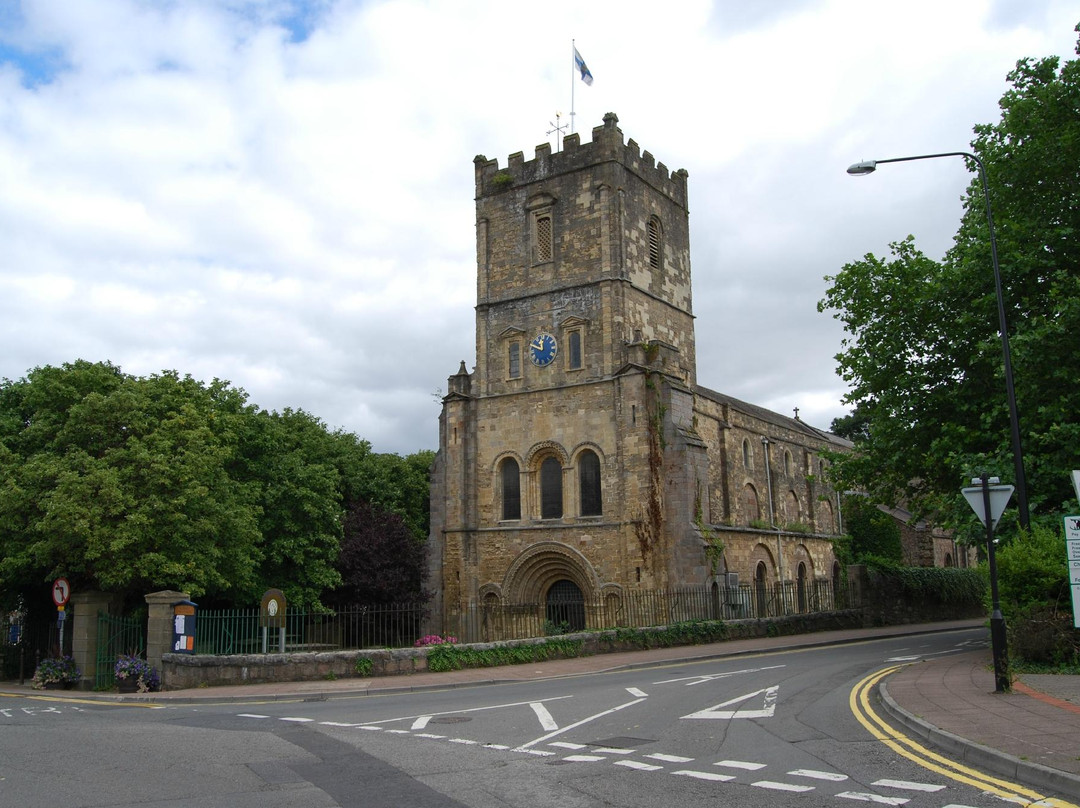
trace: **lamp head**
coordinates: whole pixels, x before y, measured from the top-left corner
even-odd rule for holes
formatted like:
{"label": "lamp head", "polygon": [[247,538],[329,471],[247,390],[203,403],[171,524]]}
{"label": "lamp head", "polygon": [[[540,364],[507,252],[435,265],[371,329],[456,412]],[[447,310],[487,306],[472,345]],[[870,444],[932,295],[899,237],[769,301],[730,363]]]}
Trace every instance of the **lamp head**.
{"label": "lamp head", "polygon": [[860,176],[869,174],[875,171],[877,162],[872,160],[870,161],[864,161],[853,164],[847,168],[847,173],[856,176]]}

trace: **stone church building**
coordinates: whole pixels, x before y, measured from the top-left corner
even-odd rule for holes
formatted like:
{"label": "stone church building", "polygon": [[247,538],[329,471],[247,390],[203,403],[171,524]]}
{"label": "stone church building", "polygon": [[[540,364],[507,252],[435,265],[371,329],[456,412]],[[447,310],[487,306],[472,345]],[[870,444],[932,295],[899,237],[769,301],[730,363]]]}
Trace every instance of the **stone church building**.
{"label": "stone church building", "polygon": [[556,597],[617,604],[634,592],[784,584],[801,594],[812,584],[839,578],[832,542],[841,530],[837,497],[824,480],[822,451],[844,449],[849,443],[804,423],[705,388],[697,382],[686,170],[670,171],[620,131],[616,115],[608,113],[588,144],[569,134],[560,153],[543,144],[527,162],[521,152],[510,155],[506,169],[480,155],[475,160],[477,262],[476,365],[450,376],[440,418],[439,447],[432,474],[429,588],[434,592],[432,628],[464,633],[463,616],[478,609],[549,602]]}

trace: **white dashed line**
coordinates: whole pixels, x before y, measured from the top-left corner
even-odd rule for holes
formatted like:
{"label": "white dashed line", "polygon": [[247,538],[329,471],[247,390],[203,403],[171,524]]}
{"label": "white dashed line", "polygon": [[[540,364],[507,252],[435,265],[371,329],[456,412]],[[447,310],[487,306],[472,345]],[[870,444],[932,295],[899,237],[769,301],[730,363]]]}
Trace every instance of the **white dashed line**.
{"label": "white dashed line", "polygon": [[383,730],[388,734],[392,734],[407,735],[411,734],[409,730],[391,729]]}
{"label": "white dashed line", "polygon": [[268,715],[254,714],[239,714],[238,717],[256,719],[268,719],[269,717]]}
{"label": "white dashed line", "polygon": [[804,792],[814,790],[814,786],[807,786],[783,783],[772,781],[760,781],[752,783],[752,785],[760,788],[779,791],[796,792]]}
{"label": "white dashed line", "polygon": [[473,740],[467,739],[457,738],[453,738],[448,741],[452,743],[464,745],[476,745],[479,743]]}
{"label": "white dashed line", "polygon": [[512,749],[512,751],[537,756],[542,756],[546,757],[555,756],[556,753],[548,751],[522,747],[517,747]]}
{"label": "white dashed line", "polygon": [[626,688],[627,692],[634,696],[638,698],[642,698],[647,697],[647,693],[637,688]]}
{"label": "white dashed line", "polygon": [[644,755],[646,758],[671,763],[685,763],[692,762],[695,758],[657,753]]}
{"label": "white dashed line", "polygon": [[765,768],[766,764],[757,763],[733,760],[724,760],[714,763],[713,765],[746,770],[751,771],[759,770]]}
{"label": "white dashed line", "polygon": [[704,780],[720,782],[726,782],[735,779],[733,776],[709,772],[690,770],[679,770],[672,772],[672,774]]}
{"label": "white dashed line", "polygon": [[357,727],[362,730],[371,731],[382,731],[383,728],[379,726],[367,725],[361,725]]}
{"label": "white dashed line", "polygon": [[281,717],[279,720],[286,722],[305,723],[310,723],[314,721],[314,719],[303,717]]}
{"label": "white dashed line", "polygon": [[597,753],[622,755],[633,754],[636,750],[624,748],[608,747],[600,747],[593,750]]}
{"label": "white dashed line", "polygon": [[897,806],[906,804],[909,799],[898,797],[887,797],[874,794],[858,792],[843,792],[836,795],[840,798]]}
{"label": "white dashed line", "polygon": [[608,758],[598,755],[571,755],[562,759],[568,762],[597,762],[606,760]]}
{"label": "white dashed line", "polygon": [[444,739],[448,736],[443,735],[428,733],[416,733],[417,738],[418,737],[430,739]]}
{"label": "white dashed line", "polygon": [[633,760],[615,760],[613,765],[629,768],[642,771],[654,771],[662,769],[664,767]]}
{"label": "white dashed line", "polygon": [[555,747],[573,750],[575,751],[585,749],[587,745],[561,741],[555,741],[548,745]]}
{"label": "white dashed line", "polygon": [[835,782],[839,782],[848,779],[847,775],[837,773],[800,769],[788,772],[788,775]]}
{"label": "white dashed line", "polygon": [[324,721],[319,724],[325,726],[340,727],[345,728],[354,727],[356,724],[339,722],[328,721]]}
{"label": "white dashed line", "polygon": [[944,785],[886,779],[882,779],[871,784],[880,787],[910,790],[926,792],[935,792],[945,789]]}

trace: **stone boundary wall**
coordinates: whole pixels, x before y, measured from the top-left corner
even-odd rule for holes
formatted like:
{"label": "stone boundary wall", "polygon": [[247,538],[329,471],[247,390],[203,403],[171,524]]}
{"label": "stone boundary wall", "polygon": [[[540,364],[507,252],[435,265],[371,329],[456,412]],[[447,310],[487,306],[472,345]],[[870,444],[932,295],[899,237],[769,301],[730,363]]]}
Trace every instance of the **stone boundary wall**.
{"label": "stone boundary wall", "polygon": [[[165,654],[162,658],[162,688],[168,690],[230,685],[321,680],[326,679],[361,678],[356,671],[357,659],[369,659],[372,664],[372,676],[404,675],[428,671],[426,648],[406,648],[308,653],[229,655],[205,655]],[[729,640],[771,636],[783,636],[862,627],[864,620],[862,610],[845,610],[758,620],[726,621]],[[620,631],[610,630],[561,635],[556,639],[581,640],[584,645],[581,656],[585,656],[641,649],[639,644],[620,639]],[[545,643],[546,637],[524,640],[472,645],[478,649]],[[637,637],[651,633],[662,634],[666,626],[632,630]]]}

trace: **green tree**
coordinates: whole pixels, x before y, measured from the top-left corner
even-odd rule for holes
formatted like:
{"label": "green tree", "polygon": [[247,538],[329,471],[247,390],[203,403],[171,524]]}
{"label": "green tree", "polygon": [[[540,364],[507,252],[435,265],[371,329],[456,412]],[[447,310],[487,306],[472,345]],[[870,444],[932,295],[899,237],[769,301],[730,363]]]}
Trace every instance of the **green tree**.
{"label": "green tree", "polygon": [[[965,212],[953,246],[940,263],[919,252],[911,238],[892,244],[889,259],[868,255],[834,275],[818,310],[832,310],[848,334],[837,357],[839,374],[851,387],[845,399],[867,421],[864,433],[855,435],[856,452],[832,465],[840,487],[868,491],[876,500],[892,504],[904,501],[917,509],[971,521],[958,489],[983,469],[1008,481],[1012,479],[1012,454],[984,198],[976,175],[965,196]],[[1074,466],[1080,428],[1074,416],[1080,407],[1080,339],[1080,171],[1080,60],[1071,60],[1059,69],[1058,58],[1022,59],[1007,77],[1011,87],[1001,99],[1001,121],[976,127],[972,148],[986,166],[997,234],[1031,511],[1036,515],[1056,514],[1072,496],[1067,471]]]}
{"label": "green tree", "polygon": [[220,382],[207,388],[190,378],[168,373],[141,380],[122,374],[112,365],[78,362],[58,368],[38,368],[21,382],[4,382],[0,391],[5,459],[0,497],[0,581],[5,591],[30,586],[57,575],[67,575],[75,586],[125,592],[167,587],[189,590],[193,594],[250,591],[259,557],[253,490],[229,477],[225,466],[234,453],[227,414],[217,404],[231,395]]}
{"label": "green tree", "polygon": [[870,557],[896,562],[902,562],[902,550],[900,530],[895,521],[890,515],[882,511],[867,498],[858,496],[844,497],[844,520],[846,532],[851,538],[851,554],[857,562]]}

